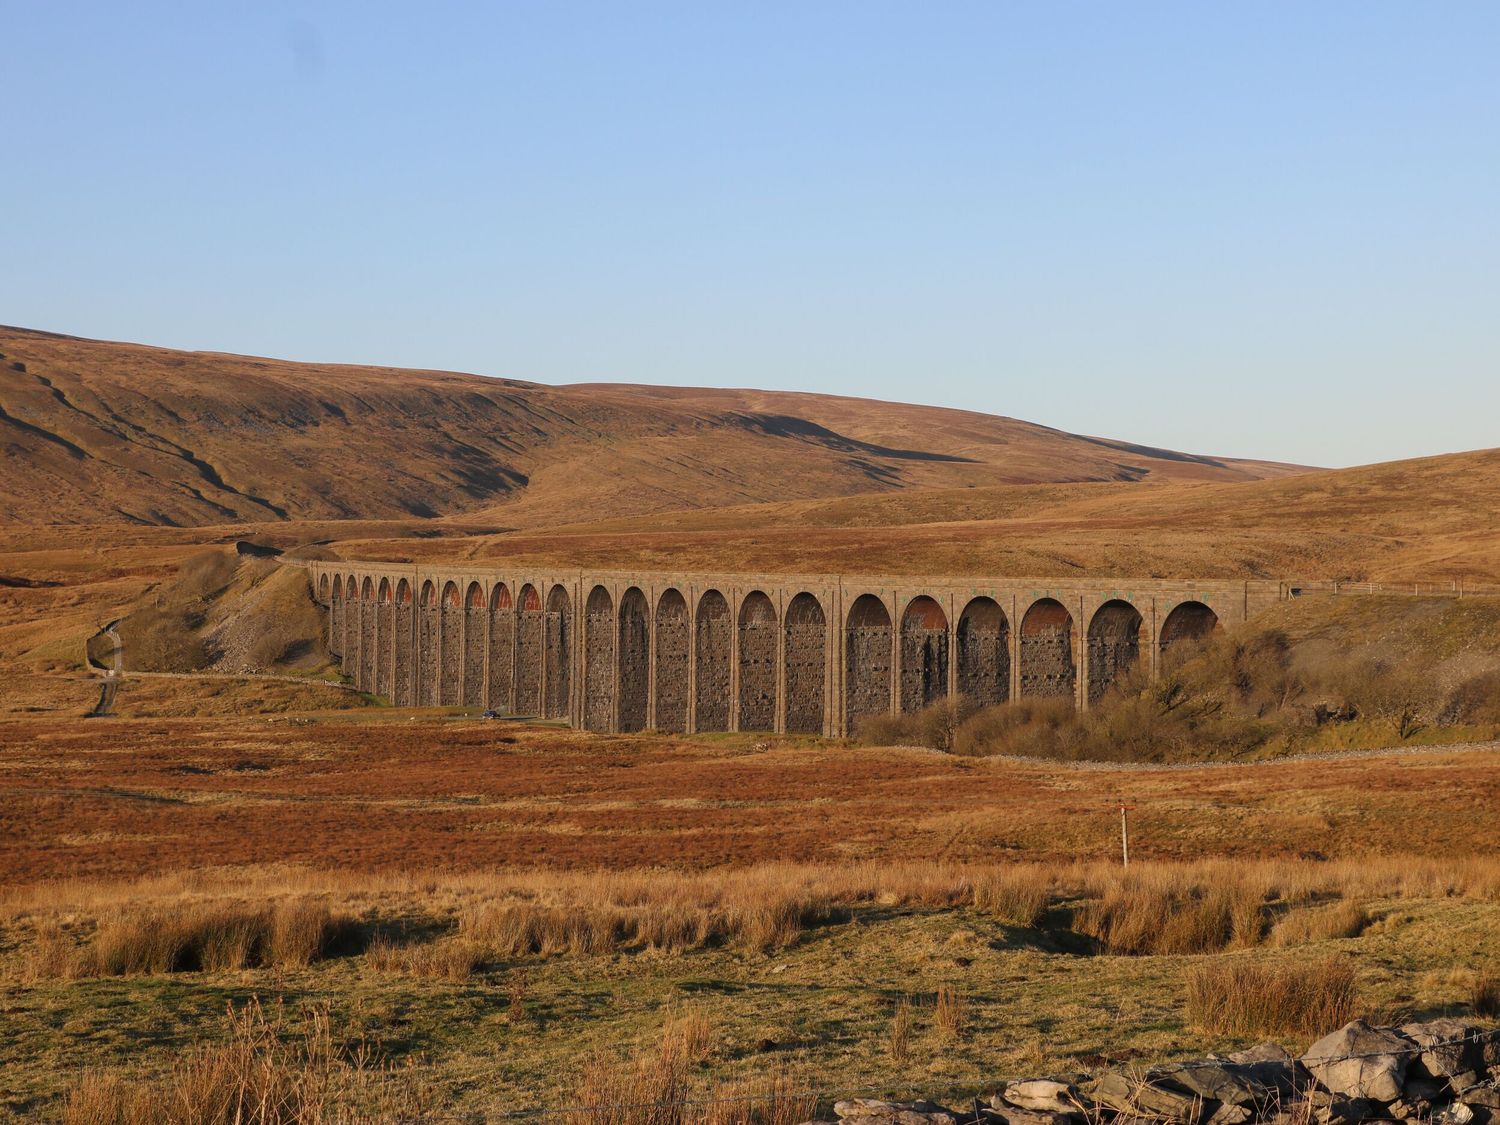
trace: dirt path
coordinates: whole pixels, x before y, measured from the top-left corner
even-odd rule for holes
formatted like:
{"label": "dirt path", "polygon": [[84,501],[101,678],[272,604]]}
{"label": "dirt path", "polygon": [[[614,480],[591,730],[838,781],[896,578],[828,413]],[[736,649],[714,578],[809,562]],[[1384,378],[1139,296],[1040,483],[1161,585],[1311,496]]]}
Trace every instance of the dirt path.
{"label": "dirt path", "polygon": [[94,707],[89,713],[88,717],[103,717],[111,714],[117,693],[123,667],[123,643],[116,629],[117,621],[108,624],[98,635],[109,637],[112,645],[112,664],[106,671],[100,687],[100,696]]}
{"label": "dirt path", "polygon": [[[138,679],[252,681],[282,682],[325,687],[357,693],[357,689],[351,685],[289,674],[216,672],[210,671],[178,672],[160,672],[130,671],[130,678]],[[123,642],[116,629],[118,620],[105,626],[94,637],[108,637],[112,646],[111,666],[104,670],[89,654],[87,659],[89,666],[104,671],[100,681],[100,696],[87,718],[111,716],[119,687],[125,678],[123,663]]]}

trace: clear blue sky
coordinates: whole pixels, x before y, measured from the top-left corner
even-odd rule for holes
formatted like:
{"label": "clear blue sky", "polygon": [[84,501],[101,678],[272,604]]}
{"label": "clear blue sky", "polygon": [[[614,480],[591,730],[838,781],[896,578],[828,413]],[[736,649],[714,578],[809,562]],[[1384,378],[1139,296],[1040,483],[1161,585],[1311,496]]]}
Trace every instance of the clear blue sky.
{"label": "clear blue sky", "polygon": [[289,357],[451,368],[553,382],[608,380],[808,389],[961,406],[1181,449],[1339,465],[1500,444],[1500,4],[1486,2],[915,3],[351,3],[0,0],[0,322],[94,336]]}

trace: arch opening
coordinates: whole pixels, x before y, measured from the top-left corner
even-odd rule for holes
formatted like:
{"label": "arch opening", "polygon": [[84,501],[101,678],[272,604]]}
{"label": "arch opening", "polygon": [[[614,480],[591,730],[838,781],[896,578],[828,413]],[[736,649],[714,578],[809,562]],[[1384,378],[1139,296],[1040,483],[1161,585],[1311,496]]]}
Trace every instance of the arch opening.
{"label": "arch opening", "polygon": [[572,647],[572,628],[570,620],[570,599],[565,588],[559,584],[553,586],[548,596],[545,617],[545,718],[566,719],[570,718]]}
{"label": "arch opening", "polygon": [[1000,606],[990,597],[978,597],[971,600],[961,613],[957,633],[958,693],[978,707],[994,706],[1009,701],[1011,693],[1010,623]]}
{"label": "arch opening", "polygon": [[686,601],[680,591],[668,588],[660,597],[656,611],[655,643],[656,651],[655,724],[658,730],[677,733],[684,732],[687,724],[690,634]]}
{"label": "arch opening", "polygon": [[375,586],[371,576],[365,576],[360,587],[359,632],[359,659],[356,672],[356,685],[359,690],[373,694],[378,692],[378,615],[375,600]]}
{"label": "arch opening", "polygon": [[649,608],[644,594],[639,588],[630,587],[620,600],[617,668],[618,729],[623,733],[644,730],[647,724],[650,674],[650,631]]}
{"label": "arch opening", "polygon": [[516,618],[511,591],[502,581],[493,588],[489,602],[489,643],[486,706],[499,712],[508,713],[514,711],[514,651]]}
{"label": "arch opening", "polygon": [[403,707],[412,706],[415,700],[413,676],[415,667],[413,639],[412,588],[408,580],[403,578],[398,581],[395,591],[393,674],[393,687],[392,698],[395,705]]}
{"label": "arch opening", "polygon": [[1143,618],[1137,608],[1125,600],[1113,599],[1106,602],[1096,610],[1089,624],[1087,644],[1088,674],[1088,699],[1091,704],[1096,702],[1139,662]]}
{"label": "arch opening", "polygon": [[709,590],[700,597],[695,626],[695,730],[702,732],[720,732],[729,730],[731,647],[733,643],[732,621],[727,600],[718,590]]}
{"label": "arch opening", "polygon": [[901,665],[900,700],[902,713],[918,711],[946,697],[948,692],[949,652],[947,619],[940,605],[931,597],[921,596],[911,601],[902,617],[901,632]]}
{"label": "arch opening", "polygon": [[1219,627],[1219,618],[1215,611],[1203,602],[1194,600],[1180,603],[1169,612],[1161,627],[1160,648],[1162,663],[1166,665],[1169,652],[1173,654],[1173,663],[1184,659],[1209,639]]}
{"label": "arch opening", "polygon": [[332,582],[329,621],[329,637],[328,646],[331,653],[338,658],[341,668],[347,672],[347,666],[344,656],[345,650],[346,608],[342,575],[336,575]]}
{"label": "arch opening", "polygon": [[466,706],[484,705],[489,618],[486,594],[478,581],[470,583],[465,593],[463,619],[462,703]]}
{"label": "arch opening", "polygon": [[1044,598],[1033,603],[1022,619],[1020,634],[1021,696],[1031,698],[1065,698],[1074,696],[1076,682],[1076,662],[1073,649],[1073,619],[1067,608],[1054,599]]}
{"label": "arch opening", "polygon": [[885,604],[876,595],[864,594],[853,603],[847,618],[845,646],[845,705],[848,730],[856,732],[861,718],[871,715],[889,714],[892,709],[892,621]]}
{"label": "arch opening", "polygon": [[540,716],[543,710],[541,691],[545,644],[544,640],[545,624],[540,594],[536,587],[526,583],[521,589],[518,600],[519,610],[516,626],[517,633],[514,677],[515,709],[519,715]]}
{"label": "arch opening", "polygon": [[416,702],[418,706],[435,706],[439,703],[438,688],[438,651],[439,617],[437,592],[432,580],[423,582],[420,593],[418,617],[418,633],[419,649],[417,668]]}
{"label": "arch opening", "polygon": [[776,718],[777,641],[777,617],[774,605],[766,594],[755,590],[743,600],[739,616],[739,703],[738,730],[774,730]]}
{"label": "arch opening", "polygon": [[387,700],[394,700],[395,672],[395,641],[396,609],[394,601],[394,587],[388,578],[382,577],[377,591],[375,666],[372,682],[376,693]]}
{"label": "arch opening", "polygon": [[586,600],[584,628],[584,728],[602,732],[611,730],[614,697],[613,692],[615,637],[615,623],[612,598],[603,586],[594,586]]}
{"label": "arch opening", "polygon": [[450,580],[443,586],[440,611],[439,653],[440,678],[437,702],[439,706],[452,706],[462,704],[463,635],[462,596],[458,584]]}
{"label": "arch opening", "polygon": [[827,626],[823,609],[814,594],[803,592],[796,595],[787,606],[784,623],[786,699],[785,730],[790,733],[821,734],[825,732],[825,702],[827,671]]}

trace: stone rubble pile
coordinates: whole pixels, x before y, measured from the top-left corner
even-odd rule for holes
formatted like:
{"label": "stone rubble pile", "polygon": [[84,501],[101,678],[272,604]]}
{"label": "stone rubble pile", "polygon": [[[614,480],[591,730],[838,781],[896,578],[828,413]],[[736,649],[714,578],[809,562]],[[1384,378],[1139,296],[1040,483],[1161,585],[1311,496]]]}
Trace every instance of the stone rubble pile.
{"label": "stone rubble pile", "polygon": [[1426,1125],[1500,1125],[1500,1029],[1486,1030],[1460,1020],[1441,1019],[1389,1028],[1371,1026],[1359,1019],[1313,1044],[1299,1059],[1272,1043],[1232,1054],[1140,1071],[1010,1082],[985,1105],[959,1110],[923,1101],[901,1103],[859,1097],[834,1104],[839,1125],[1358,1125],[1392,1122]]}

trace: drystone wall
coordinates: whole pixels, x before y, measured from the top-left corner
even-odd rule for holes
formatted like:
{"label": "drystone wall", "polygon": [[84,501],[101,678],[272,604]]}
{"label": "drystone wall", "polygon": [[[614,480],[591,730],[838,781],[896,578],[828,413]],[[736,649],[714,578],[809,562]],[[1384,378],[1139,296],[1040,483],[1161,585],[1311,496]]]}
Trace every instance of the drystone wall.
{"label": "drystone wall", "polygon": [[1419,1125],[1497,1125],[1500,1121],[1500,1031],[1457,1019],[1441,1019],[1380,1028],[1357,1020],[1316,1042],[1298,1057],[1273,1042],[1230,1054],[1172,1064],[1083,1075],[1058,1075],[1003,1083],[962,1106],[931,1102],[850,1098],[836,1101],[827,1125],[1103,1125],[1357,1125],[1380,1122]]}

